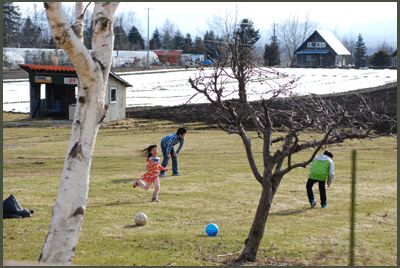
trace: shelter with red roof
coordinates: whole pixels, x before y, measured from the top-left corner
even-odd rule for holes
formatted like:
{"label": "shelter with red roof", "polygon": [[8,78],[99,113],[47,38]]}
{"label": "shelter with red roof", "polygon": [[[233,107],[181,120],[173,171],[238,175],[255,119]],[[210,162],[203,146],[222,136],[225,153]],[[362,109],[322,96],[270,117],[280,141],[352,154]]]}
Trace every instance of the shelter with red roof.
{"label": "shelter with red roof", "polygon": [[[52,118],[73,120],[76,102],[77,88],[79,81],[74,67],[68,66],[42,65],[32,64],[19,64],[21,68],[29,73],[30,91],[30,112],[32,118],[41,118],[48,117]],[[107,88],[108,88],[105,101],[108,106],[108,111],[104,122],[122,119],[126,117],[126,87],[133,87],[127,82],[113,72],[110,72]]]}

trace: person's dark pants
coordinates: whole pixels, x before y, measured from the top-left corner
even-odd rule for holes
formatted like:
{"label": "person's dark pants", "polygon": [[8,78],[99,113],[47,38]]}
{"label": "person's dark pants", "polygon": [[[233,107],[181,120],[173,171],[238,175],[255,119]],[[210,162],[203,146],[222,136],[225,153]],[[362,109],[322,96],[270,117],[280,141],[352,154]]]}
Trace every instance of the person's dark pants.
{"label": "person's dark pants", "polygon": [[321,181],[312,179],[309,178],[306,185],[308,198],[311,205],[314,201],[314,196],[312,188],[315,183],[318,183],[320,193],[321,205],[322,205],[326,204],[327,200],[326,196],[325,181]]}
{"label": "person's dark pants", "polygon": [[[173,156],[174,152],[175,154],[174,147],[171,147],[170,152],[169,152],[171,156],[172,162],[172,173],[174,174],[178,174],[178,163],[177,156]],[[167,153],[167,148],[163,146],[161,146],[162,151],[163,155],[163,160],[161,165],[165,168],[168,164],[169,158],[168,160]],[[165,173],[165,171],[161,171],[160,174],[164,175]]]}

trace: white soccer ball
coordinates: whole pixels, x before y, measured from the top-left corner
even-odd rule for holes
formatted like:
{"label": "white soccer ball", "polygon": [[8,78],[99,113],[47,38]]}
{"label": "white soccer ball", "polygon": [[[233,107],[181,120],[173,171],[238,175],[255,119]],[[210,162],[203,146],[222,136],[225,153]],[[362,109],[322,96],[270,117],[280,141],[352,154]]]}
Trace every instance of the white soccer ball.
{"label": "white soccer ball", "polygon": [[136,214],[134,220],[135,220],[135,224],[138,226],[144,226],[147,222],[148,218],[146,214],[141,212]]}

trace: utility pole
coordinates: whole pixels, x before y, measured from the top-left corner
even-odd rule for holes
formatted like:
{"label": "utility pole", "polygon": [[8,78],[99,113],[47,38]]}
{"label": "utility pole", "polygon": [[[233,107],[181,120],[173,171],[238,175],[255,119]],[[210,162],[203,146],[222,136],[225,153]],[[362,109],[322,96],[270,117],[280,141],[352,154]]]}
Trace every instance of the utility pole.
{"label": "utility pole", "polygon": [[352,174],[351,189],[351,207],[350,212],[351,210],[350,219],[350,243],[349,250],[350,248],[349,259],[349,266],[354,266],[355,262],[355,221],[356,199],[356,170],[357,151],[353,149],[352,154],[352,171],[351,176]]}
{"label": "utility pole", "polygon": [[273,32],[272,41],[275,42],[277,41],[276,32],[276,23],[274,23],[273,26]]}
{"label": "utility pole", "polygon": [[149,8],[147,8],[147,69],[150,69],[149,58]]}
{"label": "utility pole", "polygon": [[273,27],[273,36],[274,40],[276,36],[275,33],[275,25],[276,25],[274,22]]}

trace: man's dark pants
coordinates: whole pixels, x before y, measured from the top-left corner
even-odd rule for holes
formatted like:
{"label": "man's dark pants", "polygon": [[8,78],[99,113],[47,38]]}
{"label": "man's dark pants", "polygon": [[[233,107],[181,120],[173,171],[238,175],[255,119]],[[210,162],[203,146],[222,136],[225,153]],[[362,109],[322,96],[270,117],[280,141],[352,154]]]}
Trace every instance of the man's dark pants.
{"label": "man's dark pants", "polygon": [[315,183],[318,183],[320,193],[321,205],[322,205],[326,204],[327,200],[326,196],[325,181],[321,181],[312,179],[309,178],[306,185],[308,198],[311,205],[314,200],[314,196],[312,188]]}
{"label": "man's dark pants", "polygon": [[[172,156],[175,154],[174,147],[171,147],[169,154],[171,155],[172,163],[172,173],[174,174],[178,174],[178,161],[177,156]],[[168,164],[169,158],[168,160],[167,154],[168,156],[167,148],[161,145],[161,147],[163,155],[163,160],[161,165],[165,168]],[[160,175],[164,175],[166,171],[162,171],[161,170]]]}

